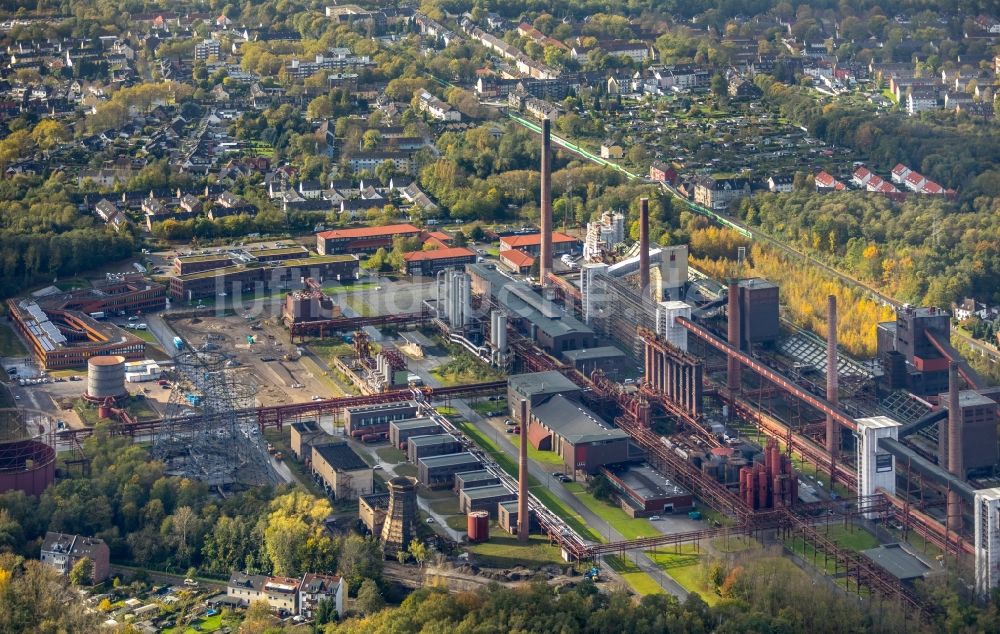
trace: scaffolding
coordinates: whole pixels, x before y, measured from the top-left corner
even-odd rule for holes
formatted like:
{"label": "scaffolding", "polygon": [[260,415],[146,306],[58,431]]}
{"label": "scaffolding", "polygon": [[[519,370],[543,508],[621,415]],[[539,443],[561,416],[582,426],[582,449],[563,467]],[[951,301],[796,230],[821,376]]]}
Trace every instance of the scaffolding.
{"label": "scaffolding", "polygon": [[215,351],[187,351],[177,355],[171,378],[173,390],[167,405],[163,424],[156,429],[153,438],[153,455],[166,463],[169,473],[197,479],[212,487],[228,489],[280,482],[258,428],[254,408],[257,385],[250,375],[228,367],[226,355]]}

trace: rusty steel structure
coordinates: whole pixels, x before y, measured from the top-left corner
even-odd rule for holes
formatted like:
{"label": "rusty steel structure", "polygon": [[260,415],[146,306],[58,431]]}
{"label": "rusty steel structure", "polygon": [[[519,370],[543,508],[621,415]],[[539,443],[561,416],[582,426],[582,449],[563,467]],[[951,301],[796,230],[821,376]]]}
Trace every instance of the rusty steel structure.
{"label": "rusty steel structure", "polygon": [[294,323],[289,326],[292,344],[297,340],[303,342],[308,335],[322,338],[338,332],[353,332],[367,326],[383,327],[390,326],[418,325],[428,323],[431,318],[431,310],[425,307],[421,311],[406,313],[372,316],[346,317],[339,317],[331,319]]}
{"label": "rusty steel structure", "polygon": [[650,390],[650,395],[661,400],[664,407],[667,411],[695,427],[699,427],[703,411],[703,368],[701,360],[662,340],[652,330],[638,326],[637,331],[639,338],[643,341],[645,350],[645,368],[644,385]]}
{"label": "rusty steel structure", "polygon": [[[371,395],[340,397],[308,402],[254,408],[236,413],[237,416],[252,416],[260,430],[271,428],[283,429],[284,424],[308,417],[327,415],[337,415],[347,407],[405,401],[413,398],[413,391],[410,387]],[[506,390],[507,382],[503,380],[436,388],[422,387],[417,390],[427,401],[484,395],[498,395]],[[108,431],[113,435],[121,435],[136,438],[155,434],[163,424],[162,418],[112,426]],[[59,431],[57,437],[60,442],[71,442],[91,436],[94,431],[92,427]],[[201,425],[205,417],[215,419],[219,414],[202,414],[190,417],[186,420],[192,428]]]}

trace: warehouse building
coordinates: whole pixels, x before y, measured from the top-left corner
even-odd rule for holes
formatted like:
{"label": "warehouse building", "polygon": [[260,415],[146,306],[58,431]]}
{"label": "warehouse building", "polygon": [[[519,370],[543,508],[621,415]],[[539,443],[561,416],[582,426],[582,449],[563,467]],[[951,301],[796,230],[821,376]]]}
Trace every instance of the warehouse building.
{"label": "warehouse building", "polygon": [[373,492],[374,478],[373,470],[345,441],[312,447],[311,462],[312,470],[322,481],[325,489],[337,499],[355,499],[362,495]]}
{"label": "warehouse building", "polygon": [[407,456],[409,461],[416,464],[419,459],[424,457],[435,456],[457,453],[462,450],[462,443],[456,438],[449,434],[430,434],[432,435],[412,436],[407,441]]}
{"label": "warehouse building", "polygon": [[482,465],[477,457],[469,452],[461,452],[452,454],[426,457],[417,460],[419,482],[430,488],[449,487],[453,485],[455,474],[480,469]]}
{"label": "warehouse building", "polygon": [[685,511],[693,507],[693,498],[692,494],[646,464],[642,464],[623,470],[602,469],[601,473],[606,476],[615,490],[622,509],[632,517],[645,517],[678,511]]}
{"label": "warehouse building", "polygon": [[430,418],[423,417],[421,418],[410,419],[395,421],[391,422],[389,428],[389,437],[391,444],[395,447],[402,449],[405,442],[411,437],[444,433],[444,429],[437,422]]}
{"label": "warehouse building", "polygon": [[570,314],[546,300],[528,284],[513,280],[499,272],[494,264],[478,263],[467,265],[466,270],[470,275],[473,292],[486,298],[503,309],[508,316],[508,323],[520,333],[557,357],[570,350],[596,347],[596,336],[593,330]]}
{"label": "warehouse building", "polygon": [[493,519],[498,518],[498,504],[502,502],[515,501],[518,495],[500,484],[490,486],[481,486],[463,489],[459,495],[460,512],[467,514],[473,511],[487,511]]}
{"label": "warehouse building", "polygon": [[417,415],[417,405],[413,400],[395,403],[388,403],[350,407],[344,409],[345,419],[345,433],[355,437],[370,433],[388,433],[391,422],[412,419]]}
{"label": "warehouse building", "polygon": [[393,240],[397,237],[407,238],[420,236],[421,230],[410,224],[396,224],[386,226],[339,229],[317,233],[317,252],[323,255],[373,253],[380,248],[393,249]]}
{"label": "warehouse building", "polygon": [[352,255],[331,255],[267,262],[253,261],[170,277],[170,296],[176,301],[191,301],[225,294],[238,296],[248,292],[265,293],[301,286],[304,279],[311,278],[319,282],[330,280],[356,279],[359,269],[359,258]]}
{"label": "warehouse building", "polygon": [[563,357],[572,367],[586,376],[591,376],[594,371],[600,370],[612,378],[617,378],[625,371],[629,363],[627,356],[622,350],[613,346],[600,347],[575,350],[570,350],[563,353]]}
{"label": "warehouse building", "polygon": [[428,250],[430,251],[412,251],[404,254],[403,272],[412,276],[432,276],[441,271],[448,269],[462,269],[467,264],[475,263],[477,258],[476,253],[470,249],[463,247],[451,247]]}
{"label": "warehouse building", "polygon": [[610,425],[579,402],[581,389],[557,371],[545,372],[510,376],[508,382],[508,398],[513,416],[520,421],[519,402],[524,398],[528,403],[528,440],[535,449],[555,452],[562,460],[568,470],[595,473],[604,465],[625,463],[633,459],[628,434]]}

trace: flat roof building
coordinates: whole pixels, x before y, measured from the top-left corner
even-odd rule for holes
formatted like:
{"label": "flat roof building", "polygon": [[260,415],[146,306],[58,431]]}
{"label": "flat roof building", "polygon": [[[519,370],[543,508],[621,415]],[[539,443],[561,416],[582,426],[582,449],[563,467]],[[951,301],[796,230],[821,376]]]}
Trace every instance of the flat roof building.
{"label": "flat roof building", "polygon": [[500,484],[500,478],[485,470],[481,469],[480,470],[457,473],[455,475],[455,489],[457,493],[466,488],[472,488]]}
{"label": "flat roof building", "polygon": [[312,448],[313,444],[323,445],[327,443],[331,438],[321,429],[316,421],[308,420],[310,421],[297,421],[292,423],[290,427],[290,446],[297,459],[301,461],[311,459]]}
{"label": "flat roof building", "polygon": [[498,504],[502,502],[515,501],[518,495],[511,491],[507,487],[500,485],[464,488],[459,495],[460,512],[467,514],[473,511],[487,511],[494,520],[498,517]]}
{"label": "flat roof building", "polygon": [[312,447],[311,462],[313,472],[321,478],[325,489],[337,499],[355,499],[362,495],[373,492],[374,480],[374,471],[345,441]]}
{"label": "flat roof building", "polygon": [[645,517],[690,509],[694,503],[692,494],[646,464],[631,467],[623,471],[612,471],[605,468],[601,471],[608,479],[615,490],[622,508],[632,517]]}
{"label": "flat roof building", "polygon": [[418,469],[419,481],[426,486],[431,488],[451,486],[454,482],[455,473],[481,469],[482,465],[478,458],[470,452],[461,452],[452,454],[426,457],[418,460]]}
{"label": "flat roof building", "polygon": [[345,432],[349,435],[357,437],[364,434],[375,433],[389,433],[390,422],[412,419],[417,415],[417,405],[413,400],[393,403],[388,403],[350,407],[344,409],[345,419]]}
{"label": "flat roof building", "polygon": [[389,426],[389,437],[391,444],[395,447],[400,448],[410,437],[417,436],[439,434],[444,433],[444,429],[437,422],[430,418],[426,417],[410,419],[395,421],[391,422]]}
{"label": "flat roof building", "polygon": [[430,434],[432,435],[412,436],[407,441],[407,456],[409,461],[416,464],[419,458],[457,453],[462,450],[462,443],[456,438],[450,434]]}
{"label": "flat roof building", "polygon": [[392,249],[394,237],[415,237],[420,235],[421,230],[410,224],[395,224],[386,226],[339,229],[317,233],[317,252],[324,255],[347,253],[355,254],[362,253],[373,253],[380,248]]}
{"label": "flat roof building", "polygon": [[428,250],[430,251],[414,251],[403,254],[403,272],[413,276],[432,276],[439,272],[450,268],[461,269],[467,264],[475,263],[477,258],[475,251],[464,247],[450,247]]}

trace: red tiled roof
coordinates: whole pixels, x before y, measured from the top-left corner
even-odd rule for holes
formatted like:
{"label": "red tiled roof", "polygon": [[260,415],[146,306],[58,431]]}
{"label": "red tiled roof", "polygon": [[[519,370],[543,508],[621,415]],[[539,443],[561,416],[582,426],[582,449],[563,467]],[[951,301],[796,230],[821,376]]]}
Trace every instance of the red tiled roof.
{"label": "red tiled roof", "polygon": [[835,185],[837,181],[833,176],[828,173],[824,171],[821,171],[815,175],[815,182],[823,186],[827,187],[831,187]]}
{"label": "red tiled roof", "polygon": [[419,234],[421,231],[411,224],[398,224],[394,225],[371,227],[361,227],[345,229],[338,229],[318,233],[319,236],[327,239],[336,238],[363,238],[383,236],[391,236],[401,234]]}
{"label": "red tiled roof", "polygon": [[[509,236],[501,238],[501,244],[509,248],[515,248],[538,245],[541,243],[541,233],[533,234]],[[558,243],[577,242],[576,238],[558,231],[552,233],[552,244]]]}
{"label": "red tiled roof", "polygon": [[898,176],[902,177],[910,171],[906,166],[901,163],[899,163],[892,169],[892,173]]}
{"label": "red tiled roof", "polygon": [[532,267],[535,258],[521,251],[515,250],[500,251],[498,255],[501,259],[506,261],[513,266],[519,268]]}
{"label": "red tiled roof", "polygon": [[444,259],[464,257],[475,257],[475,252],[465,247],[454,247],[450,248],[443,248],[426,251],[416,251],[405,253],[403,256],[407,262],[432,260],[437,259]]}

